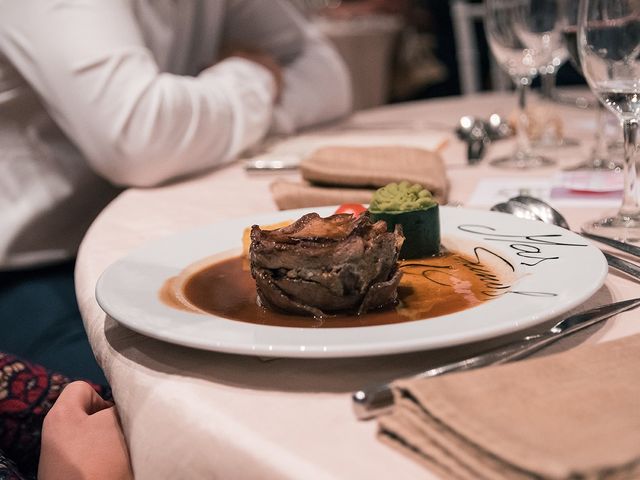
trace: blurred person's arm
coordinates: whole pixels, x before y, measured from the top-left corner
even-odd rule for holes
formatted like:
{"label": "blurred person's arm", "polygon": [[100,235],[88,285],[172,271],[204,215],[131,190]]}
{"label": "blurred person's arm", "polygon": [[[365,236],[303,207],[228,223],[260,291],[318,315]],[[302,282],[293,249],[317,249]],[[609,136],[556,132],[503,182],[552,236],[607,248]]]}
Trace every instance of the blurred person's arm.
{"label": "blurred person's arm", "polygon": [[38,480],[129,480],[133,479],[128,451],[115,407],[110,403],[103,400],[90,385],[84,382],[74,382],[65,387],[54,405],[45,418],[43,426],[41,451],[38,469]]}
{"label": "blurred person's arm", "polygon": [[340,56],[325,38],[288,3],[282,0],[230,0],[225,28],[225,38],[231,45],[257,48],[271,54],[283,67],[283,89],[281,97],[275,108],[275,120],[273,128],[274,133],[291,133],[301,128],[335,119],[350,113],[352,102],[351,85],[348,71]]}
{"label": "blurred person's arm", "polygon": [[144,42],[129,0],[90,1],[86,0],[0,0],[0,45],[4,53],[36,91],[52,117],[82,151],[94,170],[116,184],[142,186],[153,185],[175,177],[197,172],[232,159],[241,151],[262,138],[272,123],[276,84],[270,70],[256,62],[240,58],[229,58],[203,71],[195,78],[160,72],[154,58]]}
{"label": "blurred person's arm", "polygon": [[282,94],[283,86],[283,76],[282,67],[271,54],[256,50],[236,49],[226,54],[223,55],[221,61],[228,58],[243,58],[259,64],[269,70],[272,74],[275,81],[276,87],[275,101],[277,102]]}
{"label": "blurred person's arm", "polygon": [[353,0],[341,2],[337,7],[326,7],[321,13],[331,18],[338,19],[349,19],[360,16],[375,14],[407,15],[409,8],[409,0]]}

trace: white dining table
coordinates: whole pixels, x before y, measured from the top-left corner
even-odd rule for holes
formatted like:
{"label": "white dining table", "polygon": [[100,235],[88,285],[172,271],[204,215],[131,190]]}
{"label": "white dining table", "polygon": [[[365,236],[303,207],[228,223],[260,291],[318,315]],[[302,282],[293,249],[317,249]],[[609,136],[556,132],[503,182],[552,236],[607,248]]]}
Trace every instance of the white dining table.
{"label": "white dining table", "polygon": [[[298,171],[249,173],[240,161],[203,175],[155,188],[124,190],[97,218],[83,240],[76,265],[76,288],[79,305],[92,348],[111,385],[130,452],[135,475],[137,479],[190,478],[330,479],[438,478],[432,473],[376,439],[376,421],[359,422],[352,413],[351,393],[359,387],[409,374],[493,345],[492,341],[406,354],[338,359],[266,359],[182,347],[138,334],[106,315],[95,300],[97,278],[114,262],[149,241],[219,221],[277,210],[268,187],[275,178],[298,179]],[[519,172],[491,167],[489,159],[513,150],[513,139],[491,144],[486,159],[473,167],[467,163],[465,145],[451,133],[463,113],[486,117],[495,112],[508,116],[515,106],[515,98],[509,93],[489,93],[388,106],[358,113],[348,122],[364,135],[396,124],[405,136],[449,138],[448,146],[441,151],[451,182],[450,202],[466,206],[480,180],[519,177],[525,182],[534,178],[549,181],[559,169],[576,163],[591,150],[595,112],[568,106],[556,106],[569,135],[582,141],[577,147],[547,149],[546,153],[559,161],[556,167]],[[640,332],[640,313],[630,312],[615,317],[566,344],[571,346],[603,342]],[[603,287],[581,307],[637,296],[639,284],[611,270]],[[575,227],[611,208],[576,205],[560,209]],[[314,139],[323,133],[304,134]],[[333,135],[335,126],[323,134]]]}

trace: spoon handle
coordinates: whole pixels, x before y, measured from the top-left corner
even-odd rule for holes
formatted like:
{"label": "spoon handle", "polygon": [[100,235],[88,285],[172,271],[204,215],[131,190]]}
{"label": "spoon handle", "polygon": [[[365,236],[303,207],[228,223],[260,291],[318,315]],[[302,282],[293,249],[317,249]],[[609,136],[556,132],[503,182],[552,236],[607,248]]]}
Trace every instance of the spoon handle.
{"label": "spoon handle", "polygon": [[589,233],[582,231],[581,235],[604,244],[630,254],[640,259],[640,247],[630,244],[605,237],[600,236]]}

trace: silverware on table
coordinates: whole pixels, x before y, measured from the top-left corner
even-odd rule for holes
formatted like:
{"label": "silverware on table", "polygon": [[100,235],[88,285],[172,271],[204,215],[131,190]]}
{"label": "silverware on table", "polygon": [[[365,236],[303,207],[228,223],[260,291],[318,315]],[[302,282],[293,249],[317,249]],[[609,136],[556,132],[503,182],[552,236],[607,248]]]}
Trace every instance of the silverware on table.
{"label": "silverware on table", "polygon": [[596,235],[585,232],[580,232],[581,235],[591,239],[609,246],[618,250],[625,252],[638,258],[640,258],[640,247],[635,245]]}
{"label": "silverware on table", "polygon": [[[509,213],[521,218],[540,221],[551,224],[557,225],[570,231],[569,225],[564,216],[545,202],[534,197],[521,195],[521,196],[514,197],[505,202],[494,205],[491,210],[505,213]],[[611,267],[621,271],[640,281],[640,266],[607,252],[603,252],[608,263]],[[639,256],[640,248],[630,244],[607,238],[578,232],[573,232],[575,233],[597,241],[630,254]]]}
{"label": "silverware on table", "polygon": [[[363,122],[351,119],[346,121],[327,126],[316,127],[301,131],[300,135],[320,138],[327,135],[333,135],[350,132],[362,132],[366,133],[386,131],[395,132],[444,131],[451,132],[451,125],[444,122],[430,120],[408,121],[371,121]],[[274,151],[280,144],[287,141],[290,137],[286,135],[276,135],[267,138],[261,143],[252,147],[244,152],[243,162],[245,170],[255,172],[261,172],[294,170],[298,168],[301,160],[307,154],[303,151],[292,152],[280,151]],[[448,142],[444,141],[436,150],[441,148]]]}
{"label": "silverware on table", "polygon": [[270,155],[262,155],[258,157],[244,160],[244,168],[248,171],[274,171],[293,170],[298,168],[301,160],[301,155],[287,154],[274,154]]}
{"label": "silverware on table", "polygon": [[467,160],[470,165],[478,163],[484,156],[486,149],[491,141],[486,128],[484,121],[470,116],[462,116],[459,121],[459,125],[456,131],[458,138],[466,142],[467,146]]}
{"label": "silverware on table", "polygon": [[621,258],[611,254],[603,251],[603,253],[609,265],[610,266],[640,281],[640,266],[633,263],[627,261]]}
{"label": "silverware on table", "polygon": [[[598,307],[567,317],[542,333],[530,335],[519,341],[469,358],[430,369],[408,378],[415,379],[429,378],[453,372],[468,370],[484,366],[501,364],[522,359],[561,339],[620,313],[634,309],[640,306],[640,298],[635,298]],[[360,420],[368,420],[386,412],[393,406],[394,399],[390,383],[384,383],[367,387],[357,391],[352,396],[353,406],[356,417]]]}
{"label": "silverware on table", "polygon": [[467,115],[460,118],[456,133],[459,138],[467,143],[467,160],[470,165],[476,164],[484,157],[487,147],[494,141],[509,137],[513,134],[513,131],[506,121],[503,120],[499,115],[494,113],[490,116],[488,121]]}
{"label": "silverware on table", "polygon": [[[560,226],[568,230],[571,230],[567,220],[562,214],[545,202],[538,198],[525,195],[519,195],[509,200],[508,202],[514,201],[519,202],[525,205],[535,213],[542,221]],[[575,232],[581,235],[630,254],[636,257],[640,258],[640,247],[627,243],[601,236],[584,232]]]}
{"label": "silverware on table", "polygon": [[[242,159],[244,168],[249,172],[275,172],[299,169],[300,162],[310,153],[298,147],[293,151],[289,151],[278,148],[291,137],[281,135],[269,137],[261,143],[245,151]],[[451,131],[451,125],[443,122],[429,120],[413,121],[375,121],[361,122],[349,120],[335,125],[314,128],[299,132],[302,136],[308,136],[312,139],[320,139],[324,137],[331,138],[337,134],[352,132],[360,132],[377,135],[383,131],[394,133],[406,132],[417,133],[421,131]],[[438,152],[446,147],[449,142],[448,136],[432,149]]]}

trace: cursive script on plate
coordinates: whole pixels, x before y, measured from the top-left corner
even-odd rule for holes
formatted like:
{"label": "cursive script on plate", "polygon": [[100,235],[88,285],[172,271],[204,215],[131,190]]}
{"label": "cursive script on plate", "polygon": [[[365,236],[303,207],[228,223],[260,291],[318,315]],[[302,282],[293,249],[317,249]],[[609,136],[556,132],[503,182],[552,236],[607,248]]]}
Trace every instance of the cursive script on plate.
{"label": "cursive script on plate", "polygon": [[[478,246],[473,248],[473,255],[467,256],[454,254],[455,261],[472,274],[483,286],[480,293],[488,298],[495,298],[508,293],[525,296],[544,297],[553,297],[558,295],[552,292],[515,290],[512,284],[504,281],[504,276],[495,272],[496,262],[503,268],[515,273],[514,265],[505,257],[484,247]],[[457,273],[449,266],[441,266],[433,264],[427,260],[403,263],[403,268],[420,268],[420,275],[431,282],[439,285],[452,287],[457,281]]]}
{"label": "cursive script on plate", "polygon": [[467,225],[460,225],[456,228],[464,232],[483,236],[483,240],[498,242],[508,243],[510,248],[516,251],[516,255],[522,259],[520,263],[522,265],[533,267],[543,262],[560,259],[548,251],[555,247],[586,247],[586,244],[568,243],[562,240],[562,234],[534,234],[524,235],[502,234],[497,232],[495,228],[484,225],[465,224]]}

